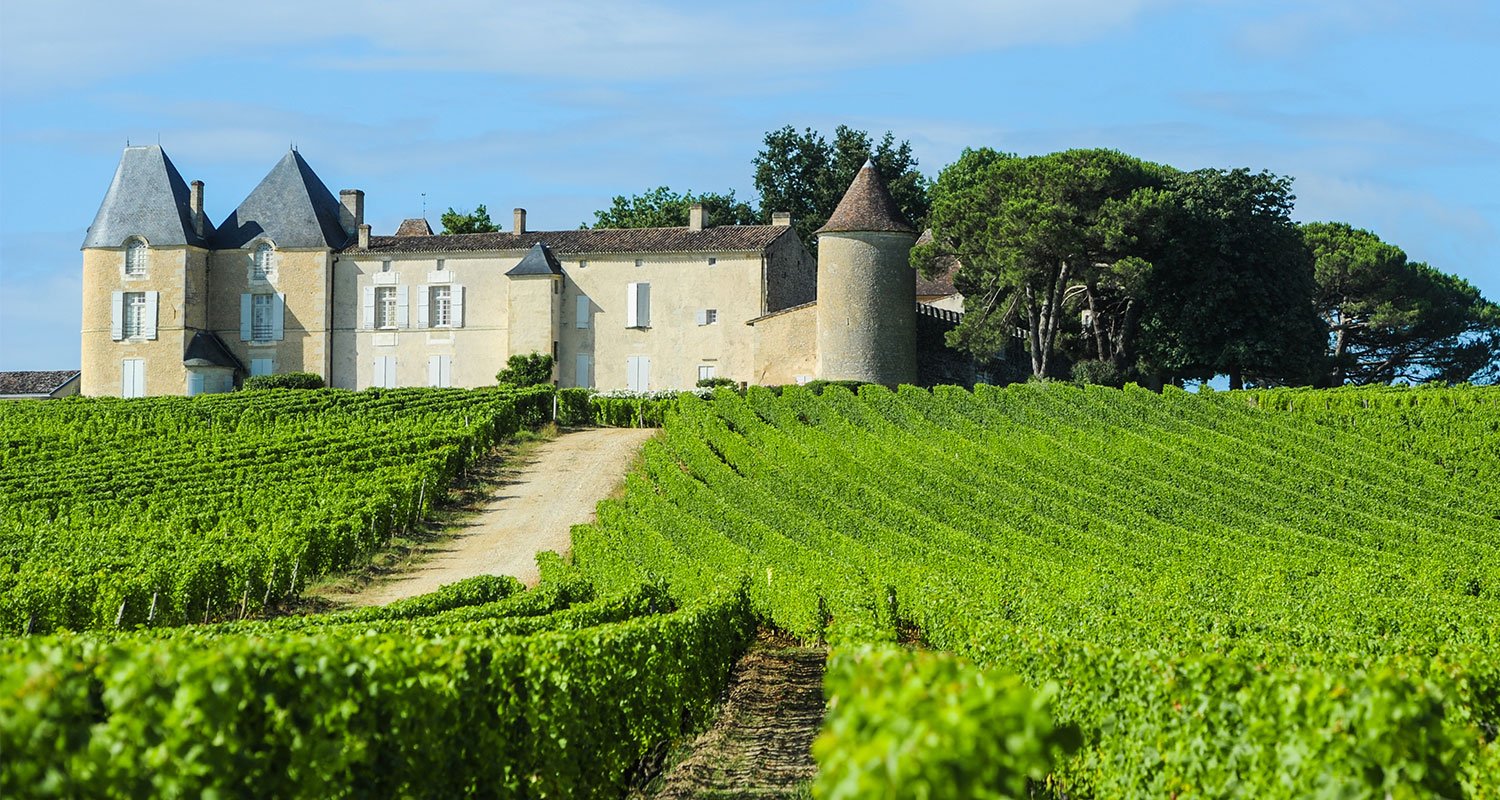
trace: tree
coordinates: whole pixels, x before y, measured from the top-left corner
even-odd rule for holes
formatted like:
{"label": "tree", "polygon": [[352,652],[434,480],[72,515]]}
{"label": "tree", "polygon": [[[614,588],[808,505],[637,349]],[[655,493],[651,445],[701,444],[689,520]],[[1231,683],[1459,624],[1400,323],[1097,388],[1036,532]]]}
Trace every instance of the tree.
{"label": "tree", "polygon": [[955,277],[956,287],[965,295],[966,315],[949,342],[986,360],[1001,352],[1017,327],[1025,332],[1034,377],[1059,377],[1068,368],[1059,362],[1059,340],[1071,320],[1064,309],[1089,307],[1094,330],[1110,330],[1118,342],[1095,336],[1085,337],[1082,349],[1093,348],[1092,358],[1114,360],[1118,351],[1129,350],[1126,314],[1144,264],[1127,248],[1135,243],[1119,232],[1134,197],[1164,187],[1168,169],[1110,150],[1080,150],[1023,158],[986,149],[966,150],[957,162],[944,170],[933,187],[930,223],[933,239],[913,250],[913,263],[928,272],[942,257],[956,257],[962,265]]}
{"label": "tree", "polygon": [[485,205],[481,204],[472,212],[460,212],[451,207],[446,212],[442,214],[440,220],[443,227],[441,235],[497,232],[498,228],[494,225],[489,216]]}
{"label": "tree", "polygon": [[897,142],[888,130],[877,144],[868,133],[841,125],[836,128],[832,144],[811,127],[799,133],[791,126],[768,132],[762,148],[753,160],[760,210],[764,216],[774,212],[790,212],[799,237],[812,249],[816,246],[815,231],[825,223],[867,158],[873,162],[904,215],[920,230],[924,225],[931,205],[928,196],[930,181],[915,169],[919,161],[913,156],[909,141]]}
{"label": "tree", "polygon": [[1242,169],[1205,169],[1173,175],[1149,231],[1152,239],[1140,251],[1152,265],[1146,278],[1146,308],[1141,320],[1142,358],[1159,377],[1176,380],[1229,375],[1231,388],[1240,388],[1246,379],[1265,384],[1304,384],[1314,381],[1322,348],[1322,329],[1313,310],[1313,259],[1290,215],[1294,198],[1290,178]]}
{"label": "tree", "polygon": [[528,354],[514,354],[507,359],[507,367],[496,374],[498,383],[505,386],[526,387],[547,384],[552,381],[553,359],[551,355],[534,352]]}
{"label": "tree", "polygon": [[1327,381],[1333,385],[1383,383],[1399,379],[1457,381],[1500,379],[1500,306],[1483,298],[1471,284],[1421,263],[1409,261],[1406,253],[1370,232],[1341,223],[1318,222],[1302,225],[1302,234],[1315,259],[1315,309],[1327,330]]}
{"label": "tree", "polygon": [[611,208],[595,212],[594,228],[633,228],[678,227],[689,225],[690,207],[696,203],[703,203],[706,225],[756,224],[759,220],[757,213],[749,204],[736,199],[732,190],[725,194],[707,193],[696,195],[690,191],[680,195],[664,185],[638,195],[613,197]]}

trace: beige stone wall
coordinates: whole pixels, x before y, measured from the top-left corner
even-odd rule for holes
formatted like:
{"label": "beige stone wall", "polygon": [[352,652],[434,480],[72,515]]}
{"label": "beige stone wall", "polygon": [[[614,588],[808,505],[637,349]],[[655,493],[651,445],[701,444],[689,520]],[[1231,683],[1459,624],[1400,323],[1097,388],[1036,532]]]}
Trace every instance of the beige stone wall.
{"label": "beige stone wall", "polygon": [[[273,358],[276,373],[309,372],[329,377],[329,322],[332,299],[329,292],[332,255],[329,250],[275,250],[274,269],[266,281],[250,280],[250,262],[255,242],[247,249],[214,251],[208,261],[207,315],[209,328],[217,334],[248,369],[253,359]],[[248,341],[241,338],[241,294],[280,293],[286,297],[281,341],[260,342]]]}
{"label": "beige stone wall", "polygon": [[[452,387],[491,386],[509,356],[509,282],[504,274],[525,254],[372,254],[353,251],[339,255],[334,265],[333,306],[332,386],[359,390],[373,384],[376,357],[395,357],[397,386],[429,386],[429,362],[433,356],[448,356]],[[377,331],[363,326],[363,289],[377,285],[406,286],[410,302],[408,327]],[[460,328],[418,328],[417,289],[419,285],[463,286],[463,319]]]}
{"label": "beige stone wall", "polygon": [[803,382],[816,376],[818,355],[817,348],[817,309],[815,303],[774,314],[756,321],[749,327],[753,331],[754,369],[747,382],[758,385],[783,385]]}
{"label": "beige stone wall", "polygon": [[[754,372],[752,330],[743,323],[762,315],[762,253],[711,253],[716,263],[708,265],[709,254],[568,254],[559,256],[565,273],[561,308],[559,376],[561,386],[580,386],[577,365],[579,352],[592,356],[594,386],[603,389],[626,388],[628,361],[633,355],[650,359],[648,389],[690,388],[696,384],[700,366],[712,366],[716,376],[747,382]],[[650,328],[626,328],[627,288],[631,282],[650,283]],[[577,297],[586,297],[591,312],[587,328],[577,328]],[[699,310],[715,309],[718,319],[712,324],[698,325]]]}
{"label": "beige stone wall", "polygon": [[919,297],[918,301],[936,308],[962,313],[964,312],[964,299],[962,294],[956,294],[941,296]]}
{"label": "beige stone wall", "polygon": [[834,380],[859,380],[892,385],[916,382],[915,334],[915,279],[909,264],[909,252],[916,237],[910,234],[885,232],[823,234],[819,239],[818,322],[819,378]]}
{"label": "beige stone wall", "polygon": [[[80,393],[89,396],[120,396],[123,359],[144,359],[144,390],[148,396],[186,393],[186,374],[182,359],[187,339],[191,334],[187,324],[197,321],[196,303],[187,302],[201,291],[205,251],[191,247],[180,246],[168,248],[148,247],[147,270],[144,276],[125,276],[123,248],[92,248],[83,251],[83,271]],[[112,301],[114,292],[157,292],[156,338],[115,341],[111,338]]]}
{"label": "beige stone wall", "polygon": [[794,230],[788,229],[788,233],[771,244],[766,253],[766,299],[762,309],[763,313],[775,312],[814,301],[817,296],[817,261],[807,250]]}
{"label": "beige stone wall", "polygon": [[[561,303],[562,276],[535,275],[507,278],[507,320],[515,320],[517,324],[507,325],[508,354],[526,354],[537,353],[554,356],[561,361],[557,346],[559,308]],[[554,379],[558,376],[554,367]]]}

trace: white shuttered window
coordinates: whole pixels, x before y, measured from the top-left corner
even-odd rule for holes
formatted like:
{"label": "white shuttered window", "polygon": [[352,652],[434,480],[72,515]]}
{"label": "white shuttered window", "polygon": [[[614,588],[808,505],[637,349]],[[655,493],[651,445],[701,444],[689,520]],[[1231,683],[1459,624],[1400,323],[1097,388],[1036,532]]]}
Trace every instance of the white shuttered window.
{"label": "white shuttered window", "polygon": [[396,388],[396,365],[397,361],[395,356],[378,356],[373,359],[373,374],[371,386],[383,388]]}
{"label": "white shuttered window", "polygon": [[433,355],[429,357],[428,378],[428,385],[432,387],[443,388],[451,387],[451,365],[452,357],[448,355]]}
{"label": "white shuttered window", "polygon": [[575,386],[590,389],[593,385],[593,362],[591,354],[585,353],[577,353],[575,361]]}
{"label": "white shuttered window", "polygon": [[397,327],[397,309],[396,286],[380,286],[374,288],[374,327],[378,329],[391,329]]}
{"label": "white shuttered window", "polygon": [[628,356],[627,361],[627,388],[632,391],[643,392],[649,390],[650,380],[650,358],[646,356]]}
{"label": "white shuttered window", "polygon": [[579,295],[576,299],[576,316],[575,325],[576,329],[587,329],[590,325],[590,316],[592,308],[591,301],[587,296]]}
{"label": "white shuttered window", "polygon": [[650,327],[650,283],[644,283],[632,282],[627,285],[627,314],[626,327],[635,328],[645,328]]}
{"label": "white shuttered window", "polygon": [[123,359],[122,366],[121,396],[127,398],[137,398],[145,396],[144,381],[144,359]]}

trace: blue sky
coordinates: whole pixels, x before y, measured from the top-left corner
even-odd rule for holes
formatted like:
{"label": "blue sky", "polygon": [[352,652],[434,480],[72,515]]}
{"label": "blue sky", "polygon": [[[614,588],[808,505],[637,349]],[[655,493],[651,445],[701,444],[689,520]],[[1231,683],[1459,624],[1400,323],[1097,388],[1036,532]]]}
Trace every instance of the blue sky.
{"label": "blue sky", "polygon": [[526,206],[533,229],[575,227],[614,197],[661,185],[754,198],[750,163],[766,131],[788,124],[830,131],[841,123],[910,140],[925,172],[933,176],[968,146],[987,146],[1025,154],[1099,145],[1182,168],[1243,166],[1295,176],[1298,220],[1334,219],[1364,227],[1500,300],[1500,6],[1486,0],[1443,1],[899,0],[733,4],[636,1],[527,3],[437,0],[418,3],[198,2],[57,0],[0,4],[0,370],[66,368],[79,364],[80,246],[125,144],[160,142],[186,178],[206,181],[206,206],[215,224],[225,218],[293,143],[332,189],[365,189],[368,219],[379,235],[426,207],[434,225],[441,210],[484,203],[503,224],[511,207]]}

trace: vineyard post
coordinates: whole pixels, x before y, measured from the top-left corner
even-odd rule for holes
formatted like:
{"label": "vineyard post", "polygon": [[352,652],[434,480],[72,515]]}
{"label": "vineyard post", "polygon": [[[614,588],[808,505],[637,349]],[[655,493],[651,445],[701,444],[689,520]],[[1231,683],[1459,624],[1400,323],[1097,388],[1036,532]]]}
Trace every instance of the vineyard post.
{"label": "vineyard post", "polygon": [[297,589],[297,582],[298,572],[300,565],[300,559],[295,559],[291,574],[291,581],[289,589],[290,592],[295,593]]}
{"label": "vineyard post", "polygon": [[151,604],[148,613],[147,624],[149,625],[153,622],[156,611],[159,592],[153,592]]}
{"label": "vineyard post", "polygon": [[114,625],[116,628],[120,628],[122,623],[125,610],[128,599],[123,597],[117,613]]}
{"label": "vineyard post", "polygon": [[262,608],[266,608],[269,603],[269,599],[274,585],[275,565],[273,564],[270,574],[268,576],[266,589],[262,604]]}
{"label": "vineyard post", "polygon": [[242,598],[241,608],[239,614],[239,619],[243,620],[245,618],[248,607],[248,602],[249,588],[247,583]]}
{"label": "vineyard post", "polygon": [[419,522],[423,517],[423,506],[425,499],[425,495],[426,477],[424,476],[422,480],[417,507],[417,513]]}

